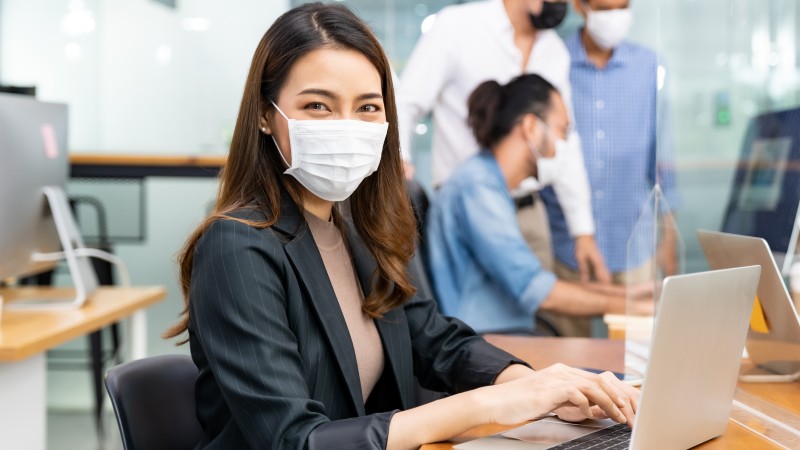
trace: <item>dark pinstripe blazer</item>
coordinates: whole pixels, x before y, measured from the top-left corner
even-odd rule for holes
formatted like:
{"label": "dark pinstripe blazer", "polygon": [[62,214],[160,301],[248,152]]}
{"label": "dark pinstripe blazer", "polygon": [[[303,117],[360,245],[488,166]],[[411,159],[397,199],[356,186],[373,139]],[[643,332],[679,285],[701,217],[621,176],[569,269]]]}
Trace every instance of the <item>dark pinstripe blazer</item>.
{"label": "dark pinstripe blazer", "polygon": [[[216,221],[202,236],[195,249],[190,294],[190,318],[189,333],[191,354],[200,372],[195,388],[197,416],[206,432],[200,448],[229,449],[333,449],[337,448],[362,449],[385,448],[390,418],[397,410],[413,407],[414,374],[426,388],[454,393],[490,384],[499,372],[513,362],[522,363],[484,341],[462,322],[439,315],[432,300],[414,298],[375,321],[385,352],[385,370],[369,398],[363,400],[354,350],[346,324],[317,247],[301,213],[288,196],[284,194],[281,217],[272,227],[260,230],[233,220]],[[362,290],[368,294],[375,262],[351,226],[347,236]],[[251,210],[239,210],[235,217],[264,219],[262,213]]]}

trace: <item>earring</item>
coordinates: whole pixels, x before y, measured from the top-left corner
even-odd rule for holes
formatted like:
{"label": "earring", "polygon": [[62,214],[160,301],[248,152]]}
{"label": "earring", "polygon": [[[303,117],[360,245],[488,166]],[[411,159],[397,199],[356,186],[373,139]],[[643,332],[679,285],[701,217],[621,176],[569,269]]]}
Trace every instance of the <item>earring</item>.
{"label": "earring", "polygon": [[262,127],[261,129],[262,133],[267,134],[267,130],[266,127]]}

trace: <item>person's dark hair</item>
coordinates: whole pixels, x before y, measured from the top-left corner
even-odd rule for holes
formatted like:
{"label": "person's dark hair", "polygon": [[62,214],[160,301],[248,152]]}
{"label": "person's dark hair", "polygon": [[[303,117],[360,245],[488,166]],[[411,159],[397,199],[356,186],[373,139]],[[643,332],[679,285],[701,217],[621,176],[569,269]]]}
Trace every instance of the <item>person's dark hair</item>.
{"label": "person's dark hair", "polygon": [[535,74],[526,74],[514,78],[507,85],[501,85],[494,80],[482,82],[471,94],[468,100],[468,122],[478,143],[485,148],[491,148],[511,131],[523,115],[532,113],[544,120],[545,116],[552,106],[552,93],[557,91],[553,85],[542,77]]}
{"label": "person's dark hair", "polygon": [[[323,48],[351,49],[360,52],[374,65],[381,78],[385,113],[389,125],[378,170],[365,179],[350,197],[349,204],[354,226],[378,264],[373,277],[372,290],[363,305],[364,312],[376,318],[403,303],[416,292],[407,272],[407,266],[413,252],[416,226],[406,190],[400,153],[395,98],[389,62],[380,44],[365,24],[344,5],[313,3],[299,6],[281,15],[265,33],[254,54],[245,87],[226,164],[220,175],[219,193],[213,211],[187,240],[178,257],[180,269],[180,283],[184,296],[185,305],[180,322],[166,332],[164,337],[174,337],[187,330],[189,321],[189,294],[194,250],[202,234],[217,220],[237,220],[259,228],[269,227],[275,223],[281,210],[281,190],[285,189],[298,205],[302,205],[302,187],[292,177],[283,174],[284,164],[272,139],[259,131],[259,119],[274,108],[269,101],[278,98],[278,94],[295,62],[311,51]],[[245,206],[265,212],[266,221],[252,221],[230,217],[231,212]],[[334,207],[335,217],[340,224],[342,220]]]}

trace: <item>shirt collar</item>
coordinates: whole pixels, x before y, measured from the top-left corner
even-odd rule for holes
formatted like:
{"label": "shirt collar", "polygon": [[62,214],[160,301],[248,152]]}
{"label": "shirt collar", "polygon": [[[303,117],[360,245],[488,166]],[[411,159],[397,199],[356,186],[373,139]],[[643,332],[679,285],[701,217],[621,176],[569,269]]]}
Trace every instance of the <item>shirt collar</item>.
{"label": "shirt collar", "polygon": [[[583,27],[582,27],[564,41],[571,56],[573,65],[586,65],[595,68],[594,64],[589,60],[581,38]],[[609,61],[607,67],[622,67],[630,63],[632,59],[631,45],[624,41],[615,48]]]}
{"label": "shirt collar", "polygon": [[486,166],[490,168],[492,173],[499,182],[504,186],[506,185],[505,179],[498,163],[491,150],[487,148],[483,148],[479,153],[479,158],[483,161]]}
{"label": "shirt collar", "polygon": [[492,0],[492,6],[493,6],[491,10],[494,17],[490,17],[489,21],[494,29],[495,28],[499,31],[513,34],[514,29],[504,5],[503,0]]}

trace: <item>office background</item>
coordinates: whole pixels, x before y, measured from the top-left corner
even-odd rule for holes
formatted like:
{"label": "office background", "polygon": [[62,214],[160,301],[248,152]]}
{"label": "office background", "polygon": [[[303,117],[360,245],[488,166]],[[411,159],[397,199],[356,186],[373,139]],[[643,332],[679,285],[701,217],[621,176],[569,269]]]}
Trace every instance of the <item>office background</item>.
{"label": "office background", "polygon": [[[252,52],[264,31],[279,14],[302,1],[270,0],[239,0],[224,2],[209,0],[0,0],[0,84],[35,85],[40,100],[69,103],[70,111],[69,149],[73,152],[165,154],[225,154]],[[719,229],[749,120],[761,113],[800,106],[799,34],[800,6],[796,0],[631,0],[635,21],[630,39],[656,50],[663,59],[664,86],[658,95],[670,105],[679,191],[683,200],[676,217],[685,245],[685,269],[690,272],[705,267],[694,233],[697,228]],[[146,240],[140,243],[115,243],[114,252],[126,260],[135,285],[160,284],[168,287],[169,299],[149,310],[150,354],[188,352],[156,337],[175,319],[182,305],[174,258],[183,241],[211,205],[217,184],[212,179],[156,178],[144,183],[147,205]],[[434,14],[444,6],[462,2],[441,0],[345,0],[370,25],[383,43],[397,72],[401,72],[421,32],[435,20]],[[89,375],[85,372],[58,372],[49,374],[48,402],[55,409],[88,409],[91,403]],[[138,221],[140,212],[129,206],[134,195],[122,188],[110,191],[102,185],[76,184],[69,190],[90,195],[100,190],[116,207],[111,208],[110,226],[125,228]],[[429,120],[415,127],[414,155],[420,181],[430,186],[430,124]],[[573,33],[581,21],[573,12],[559,30],[562,35]],[[68,346],[83,347],[83,340]]]}

